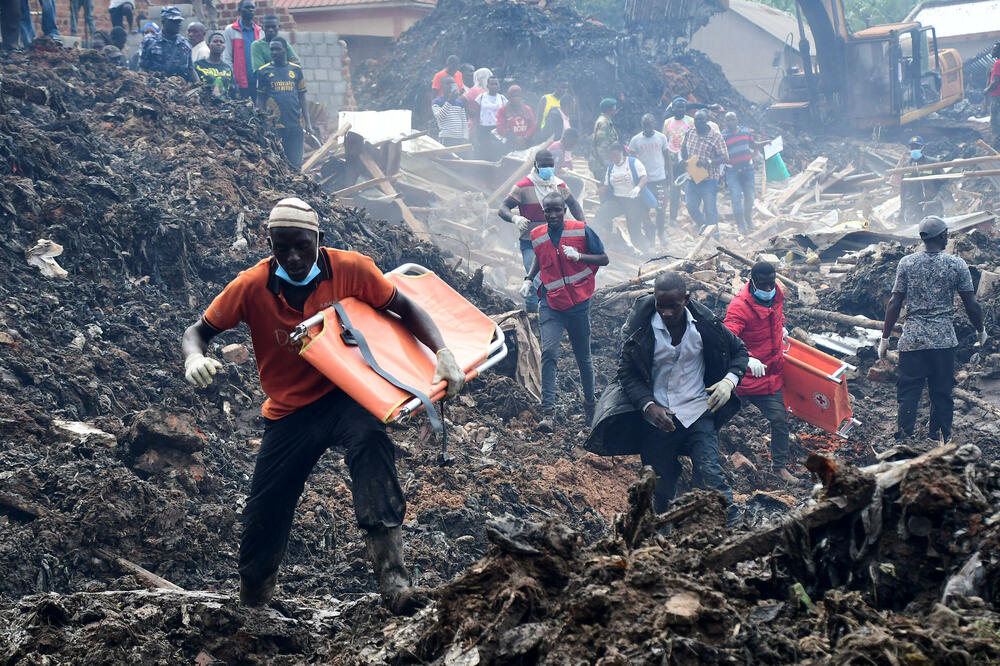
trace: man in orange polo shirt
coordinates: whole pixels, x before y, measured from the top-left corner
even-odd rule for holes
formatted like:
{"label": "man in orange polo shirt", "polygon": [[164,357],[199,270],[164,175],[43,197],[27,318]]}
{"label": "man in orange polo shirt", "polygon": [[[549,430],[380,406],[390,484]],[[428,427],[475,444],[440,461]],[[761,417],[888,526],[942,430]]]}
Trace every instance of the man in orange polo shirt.
{"label": "man in orange polo shirt", "polygon": [[341,299],[353,296],[377,309],[394,312],[415,337],[438,354],[434,382],[447,381],[446,398],[455,397],[466,379],[429,315],[386,280],[371,258],[360,254],[323,247],[317,212],[301,199],[292,198],[280,200],[269,215],[268,244],[274,255],[241,272],[212,302],[201,319],[186,330],[182,341],[187,382],[205,388],[222,365],[204,354],[212,337],[244,321],[250,330],[262,388],[268,397],[261,408],[267,423],[253,473],[250,495],[243,512],[244,528],[239,551],[240,601],[247,606],[261,606],[269,600],[275,588],[277,571],[286,548],[296,504],[312,468],[328,447],[342,448],[352,481],[355,514],[372,558],[383,603],[395,613],[411,613],[423,603],[423,596],[410,586],[402,555],[401,525],[407,506],[396,473],[393,444],[387,436],[385,425],[299,356],[290,336],[299,323]]}

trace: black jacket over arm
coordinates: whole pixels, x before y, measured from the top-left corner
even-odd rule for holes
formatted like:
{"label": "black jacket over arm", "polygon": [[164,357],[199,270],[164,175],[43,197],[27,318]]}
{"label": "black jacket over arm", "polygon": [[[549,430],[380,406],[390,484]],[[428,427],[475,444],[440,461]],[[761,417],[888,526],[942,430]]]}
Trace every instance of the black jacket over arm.
{"label": "black jacket over arm", "polygon": [[[596,408],[593,429],[584,448],[600,455],[625,455],[637,453],[638,428],[643,406],[653,400],[653,359],[655,344],[651,319],[655,310],[654,298],[651,294],[639,298],[634,305],[625,324],[616,380],[605,389]],[[731,373],[738,378],[743,378],[748,365],[749,355],[742,341],[728,330],[709,308],[691,300],[688,306],[703,342],[705,366],[704,383],[707,388]],[[740,409],[740,400],[734,393],[729,400],[714,416],[717,430]]]}

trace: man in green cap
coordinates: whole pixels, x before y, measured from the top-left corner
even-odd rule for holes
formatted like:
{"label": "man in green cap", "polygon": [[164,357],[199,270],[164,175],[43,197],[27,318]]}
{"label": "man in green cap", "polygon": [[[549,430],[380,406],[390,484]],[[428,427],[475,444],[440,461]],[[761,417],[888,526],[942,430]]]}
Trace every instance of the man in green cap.
{"label": "man in green cap", "polygon": [[608,164],[611,158],[609,150],[611,146],[619,142],[619,135],[613,121],[617,108],[617,102],[611,98],[604,98],[600,104],[601,113],[595,122],[593,133],[592,153],[590,158],[589,165],[594,177],[600,180],[604,175]]}

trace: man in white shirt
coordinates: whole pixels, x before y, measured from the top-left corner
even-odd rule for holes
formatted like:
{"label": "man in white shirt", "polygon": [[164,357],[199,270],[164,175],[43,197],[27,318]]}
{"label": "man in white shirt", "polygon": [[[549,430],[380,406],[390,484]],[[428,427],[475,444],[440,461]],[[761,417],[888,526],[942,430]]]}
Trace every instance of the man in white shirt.
{"label": "man in white shirt", "polygon": [[613,219],[621,214],[625,216],[630,241],[635,248],[643,253],[650,249],[650,243],[644,233],[644,227],[649,220],[648,209],[639,196],[647,182],[647,172],[642,162],[634,157],[625,157],[623,145],[614,142],[608,149],[612,159],[607,167],[599,191],[601,195],[601,203],[592,223],[606,239],[614,238],[612,227]]}
{"label": "man in white shirt", "polygon": [[684,278],[676,273],[664,273],[655,280],[653,294],[637,299],[626,324],[616,380],[604,391],[597,406],[593,429],[584,448],[599,455],[640,455],[644,465],[651,465],[659,478],[654,493],[654,509],[661,514],[673,498],[680,473],[679,455],[690,455],[696,473],[706,487],[717,490],[729,500],[729,521],[734,521],[739,513],[719,463],[718,429],[739,410],[740,402],[733,390],[746,371],[749,359],[745,345],[706,307],[690,299]]}
{"label": "man in white shirt", "polygon": [[[657,118],[652,114],[646,114],[641,118],[642,131],[634,136],[629,143],[629,151],[641,161],[647,173],[647,186],[656,198],[657,202],[656,213],[656,239],[658,243],[665,242],[665,231],[666,204],[669,191],[669,182],[667,176],[667,166],[670,153],[669,143],[665,135],[655,129]],[[646,227],[647,238],[653,236]]]}

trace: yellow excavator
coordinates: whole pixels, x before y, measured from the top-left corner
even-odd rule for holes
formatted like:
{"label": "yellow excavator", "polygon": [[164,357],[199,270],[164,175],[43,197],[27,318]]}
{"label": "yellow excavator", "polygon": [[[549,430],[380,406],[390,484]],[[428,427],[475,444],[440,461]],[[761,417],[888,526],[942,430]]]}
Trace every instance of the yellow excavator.
{"label": "yellow excavator", "polygon": [[[842,0],[795,0],[800,38],[799,48],[804,67],[786,73],[781,86],[780,101],[768,107],[770,115],[776,119],[806,119],[829,126],[845,123],[854,128],[904,125],[957,102],[964,96],[962,59],[954,49],[939,49],[934,28],[915,21],[873,26],[854,33],[849,31]],[[808,25],[815,45],[810,44],[804,25]]]}

